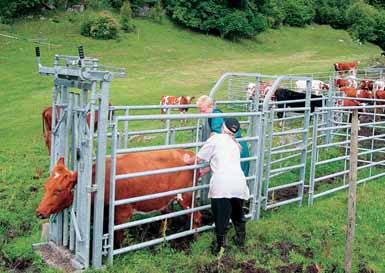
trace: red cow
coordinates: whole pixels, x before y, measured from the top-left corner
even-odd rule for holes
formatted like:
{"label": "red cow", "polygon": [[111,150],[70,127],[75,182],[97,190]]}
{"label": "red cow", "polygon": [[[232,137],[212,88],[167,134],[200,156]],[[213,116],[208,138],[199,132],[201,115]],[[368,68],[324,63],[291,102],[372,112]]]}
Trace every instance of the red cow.
{"label": "red cow", "polygon": [[[160,104],[163,105],[184,105],[191,104],[192,100],[196,97],[192,96],[162,96],[161,99]],[[180,113],[186,113],[188,110],[188,108],[179,108]],[[161,110],[161,114],[164,114],[168,111],[166,110],[168,109],[164,108],[162,109]]]}
{"label": "red cow", "polygon": [[357,75],[358,65],[361,62],[357,61],[353,61],[355,62],[345,63],[335,63],[334,65],[335,71],[336,71],[341,75],[345,72],[347,71],[351,73],[351,74],[355,76]]}
{"label": "red cow", "polygon": [[[116,185],[116,200],[124,199],[191,187],[193,183],[193,170],[184,171],[125,179],[119,181]],[[36,211],[37,216],[43,218],[47,218],[51,215],[69,207],[73,201],[73,188],[77,182],[77,173],[68,170],[64,165],[64,159],[62,156],[54,167],[51,175],[45,184],[45,193]],[[116,166],[116,175],[162,169],[185,166],[184,157],[195,157],[194,153],[186,150],[164,150],[162,151],[156,151],[131,153],[123,155],[117,157]],[[181,207],[185,209],[191,208],[192,204],[192,192],[187,192],[180,194],[174,195],[138,202],[117,206],[115,209],[115,223],[116,225],[128,222],[134,212],[138,212],[147,213],[166,209],[173,200],[177,200]],[[104,202],[107,207],[109,205],[110,177],[110,158],[106,159],[105,187]],[[201,223],[201,215],[198,211],[193,214],[194,220],[193,227],[198,228]],[[122,240],[123,232],[116,232],[116,238],[118,242]],[[93,164],[93,184],[94,182],[95,166]]]}
{"label": "red cow", "polygon": [[358,87],[356,79],[352,76],[348,76],[348,77],[341,79],[343,78],[339,78],[335,79],[335,86],[340,88],[343,87],[352,87],[356,88]]}
{"label": "red cow", "polygon": [[[263,96],[265,96],[270,90],[274,82],[275,81],[271,81],[265,82],[260,80],[259,82],[259,86],[260,94]],[[247,88],[246,93],[248,101],[249,100],[254,100],[256,95],[256,84],[253,82],[249,82]]]}
{"label": "red cow", "polygon": [[360,89],[367,90],[373,90],[374,81],[372,80],[366,79],[362,79],[360,82]]}
{"label": "red cow", "polygon": [[[50,155],[51,149],[51,140],[52,120],[52,107],[50,106],[43,110],[42,115],[42,122],[43,134],[44,140],[48,148],[49,153]],[[97,131],[98,125],[98,111],[95,111],[94,130],[95,131]],[[58,122],[60,114],[60,107],[56,106],[56,123]],[[86,117],[86,121],[89,127],[90,123],[90,120],[91,116],[90,112],[87,112]],[[108,118],[110,118],[110,110],[108,113]],[[112,105],[109,101],[109,106],[113,106]]]}
{"label": "red cow", "polygon": [[340,89],[340,90],[344,92],[347,97],[363,98],[367,98],[369,99],[373,98],[373,94],[372,91],[368,90],[357,89],[352,87],[344,87]]}
{"label": "red cow", "polygon": [[[385,90],[379,90],[375,92],[375,96],[377,100],[378,99],[385,100]],[[384,108],[380,107],[382,108],[376,108],[376,113],[382,114],[384,112]],[[385,102],[376,102],[377,105],[385,105]]]}
{"label": "red cow", "polygon": [[[368,104],[367,103],[363,103],[355,100],[343,100],[343,102],[342,106],[345,107],[364,106]],[[350,122],[352,121],[352,117],[350,111],[348,114],[348,122]],[[366,112],[366,109],[358,109],[359,113]],[[359,116],[360,118],[360,115]]]}

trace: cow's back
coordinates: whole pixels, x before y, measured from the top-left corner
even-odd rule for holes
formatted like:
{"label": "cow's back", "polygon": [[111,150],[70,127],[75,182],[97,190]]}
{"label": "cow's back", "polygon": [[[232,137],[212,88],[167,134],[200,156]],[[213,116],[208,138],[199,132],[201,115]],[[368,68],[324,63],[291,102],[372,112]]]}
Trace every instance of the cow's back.
{"label": "cow's back", "polygon": [[[115,198],[116,200],[168,191],[188,187],[192,185],[193,174],[193,170],[177,172],[140,177],[116,181],[116,191]],[[183,160],[184,155],[194,156],[194,152],[183,150],[166,150],[162,151],[156,151],[132,153],[119,156],[116,163],[116,175],[162,169],[175,167],[186,166]],[[148,212],[158,210],[164,207],[169,203],[171,199],[175,199],[175,195],[166,197],[149,200],[142,202],[133,203],[132,205],[135,211]],[[109,189],[110,167],[110,158],[106,163],[106,178],[105,203],[109,204]]]}

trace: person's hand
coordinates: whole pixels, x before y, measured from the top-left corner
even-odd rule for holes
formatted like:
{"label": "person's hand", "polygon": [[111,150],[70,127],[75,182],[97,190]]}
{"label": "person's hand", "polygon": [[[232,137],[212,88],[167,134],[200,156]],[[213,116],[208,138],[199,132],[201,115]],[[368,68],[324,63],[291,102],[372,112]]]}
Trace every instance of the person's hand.
{"label": "person's hand", "polygon": [[204,168],[199,170],[199,176],[202,177],[211,171],[210,167],[206,167]]}
{"label": "person's hand", "polygon": [[184,153],[183,160],[184,162],[189,165],[193,163],[194,163],[194,158],[190,156],[190,155],[186,153],[185,155]]}

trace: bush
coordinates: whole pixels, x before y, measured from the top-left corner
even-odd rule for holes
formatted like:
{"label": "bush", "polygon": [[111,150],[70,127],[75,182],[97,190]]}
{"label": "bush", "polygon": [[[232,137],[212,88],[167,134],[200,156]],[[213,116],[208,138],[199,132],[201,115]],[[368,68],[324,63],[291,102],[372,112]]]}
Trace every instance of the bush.
{"label": "bush", "polygon": [[283,5],[285,10],[286,16],[284,20],[284,23],[290,26],[300,27],[304,27],[305,25],[309,24],[314,20],[315,14],[315,8],[313,0],[284,0]]}
{"label": "bush", "polygon": [[30,14],[40,10],[41,6],[40,4],[41,0],[9,0],[7,1],[3,0],[1,1],[0,2],[0,23],[9,23],[13,20],[12,19]]}
{"label": "bush", "polygon": [[[267,28],[267,21],[265,17],[261,15],[255,5],[251,2],[245,8],[245,4],[234,3],[237,1],[222,1],[210,0],[202,1],[194,0],[190,1],[184,0],[168,0],[165,2],[167,11],[171,11],[172,19],[185,26],[203,31],[207,33],[218,34],[225,38],[236,39],[243,37],[249,37]],[[241,8],[233,8],[238,6]]]}
{"label": "bush", "polygon": [[121,9],[121,8],[125,2],[126,2],[128,1],[120,0],[109,0],[110,6],[113,8],[118,10]]}
{"label": "bush", "polygon": [[278,28],[282,25],[286,16],[286,13],[281,0],[269,0],[271,1],[266,1],[261,7],[261,11],[266,17],[267,22],[269,27],[277,29]]}
{"label": "bush", "polygon": [[236,39],[241,36],[251,36],[253,32],[253,28],[252,27],[249,23],[246,17],[246,13],[242,11],[236,11],[229,13],[221,20],[219,25],[219,29],[221,36],[227,38],[232,39]]}
{"label": "bush", "polygon": [[385,49],[385,14],[382,13],[376,18],[377,22],[377,26],[374,32],[374,33],[376,36],[376,38],[375,43],[380,46],[384,51]]}
{"label": "bush", "polygon": [[124,30],[126,32],[132,32],[135,30],[135,26],[132,19],[132,12],[130,4],[128,1],[125,1],[120,10],[120,14],[121,18],[120,17],[121,29]]}
{"label": "bush", "polygon": [[347,11],[350,6],[354,4],[358,0],[316,0],[316,11],[315,22],[321,24],[330,24],[333,28],[342,29],[346,29],[350,23],[348,19]]}
{"label": "bush", "polygon": [[112,39],[116,39],[117,37],[118,32],[118,28],[117,24],[113,18],[111,16],[107,15],[102,15],[98,17],[90,17],[86,19],[85,20],[82,24],[81,27],[81,35],[88,37],[91,37],[97,39],[105,40]]}
{"label": "bush", "polygon": [[163,11],[160,5],[160,3],[159,1],[155,3],[155,4],[150,10],[148,15],[149,17],[150,18],[155,21],[161,23],[163,19]]}
{"label": "bush", "polygon": [[349,28],[349,32],[351,32],[352,36],[358,39],[363,42],[368,41],[375,41],[377,37],[375,32],[377,25],[376,18],[380,16],[379,12],[372,6],[365,4],[361,2],[357,2],[359,3],[353,5],[348,9],[347,13],[349,20],[350,25]]}

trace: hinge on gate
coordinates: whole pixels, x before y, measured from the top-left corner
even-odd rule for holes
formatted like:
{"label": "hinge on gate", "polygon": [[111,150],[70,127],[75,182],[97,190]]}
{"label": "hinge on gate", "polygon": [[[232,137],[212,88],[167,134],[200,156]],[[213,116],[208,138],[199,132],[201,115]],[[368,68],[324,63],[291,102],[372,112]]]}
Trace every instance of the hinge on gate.
{"label": "hinge on gate", "polygon": [[98,186],[94,184],[90,186],[88,186],[86,187],[86,191],[89,193],[96,192],[98,190]]}
{"label": "hinge on gate", "polygon": [[103,240],[102,255],[107,255],[108,253],[108,249],[111,247],[109,243],[109,235],[108,233],[103,235]]}

